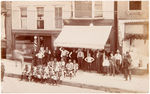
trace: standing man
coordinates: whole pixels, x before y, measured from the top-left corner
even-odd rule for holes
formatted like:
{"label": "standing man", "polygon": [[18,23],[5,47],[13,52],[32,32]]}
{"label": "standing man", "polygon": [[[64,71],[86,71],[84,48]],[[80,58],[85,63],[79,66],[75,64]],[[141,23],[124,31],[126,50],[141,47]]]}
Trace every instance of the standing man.
{"label": "standing man", "polygon": [[91,66],[94,60],[93,56],[92,58],[91,55],[92,54],[88,53],[86,58],[85,59],[85,60],[88,64],[87,68],[88,67],[87,69],[90,71],[91,71],[91,67],[93,66]]}
{"label": "standing man", "polygon": [[119,52],[119,50],[117,50],[117,53],[115,55],[116,67],[117,65],[116,69],[118,73],[121,73],[121,67],[122,57]]}
{"label": "standing man", "polygon": [[43,47],[40,47],[39,53],[36,54],[36,55],[38,58],[38,65],[42,65],[43,63],[43,59],[45,55],[44,54],[45,52]]}
{"label": "standing man", "polygon": [[111,51],[109,60],[110,64],[110,75],[116,76],[115,75],[115,69],[116,65],[115,58],[112,52]]}
{"label": "standing man", "polygon": [[79,65],[79,68],[82,69],[84,68],[83,64],[84,54],[82,50],[80,48],[78,54],[77,52],[77,57]]}
{"label": "standing man", "polygon": [[70,52],[66,50],[63,48],[58,49],[61,51],[61,59],[62,57],[64,61],[67,62],[67,56],[69,53]]}
{"label": "standing man", "polygon": [[132,60],[130,55],[129,52],[126,52],[126,54],[123,59],[123,63],[122,66],[124,70],[124,74],[125,80],[128,80],[128,76],[131,81],[131,68],[130,70]]}
{"label": "standing man", "polygon": [[100,53],[98,49],[96,52],[96,61],[95,59],[96,63],[96,66],[95,66],[98,73],[100,73]]}
{"label": "standing man", "polygon": [[75,50],[74,48],[72,52],[70,52],[69,56],[72,61],[74,61],[75,59],[75,62],[77,58],[77,54]]}
{"label": "standing man", "polygon": [[1,63],[1,81],[3,81],[5,72],[5,67],[3,63]]}

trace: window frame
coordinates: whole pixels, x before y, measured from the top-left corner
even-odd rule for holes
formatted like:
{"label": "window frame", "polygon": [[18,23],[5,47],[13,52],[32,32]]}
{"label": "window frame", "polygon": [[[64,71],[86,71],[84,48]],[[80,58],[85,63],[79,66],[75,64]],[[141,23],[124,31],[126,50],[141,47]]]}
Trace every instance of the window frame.
{"label": "window frame", "polygon": [[[27,16],[28,18],[27,13],[27,7],[20,7],[20,23],[21,29],[27,29]],[[23,8],[26,9],[26,15],[24,16],[22,16],[22,12]],[[24,27],[22,23],[24,22],[22,22],[25,17],[26,21],[26,27],[25,25]]]}
{"label": "window frame", "polygon": [[142,11],[142,1],[138,1],[141,2],[141,9],[139,10],[131,10],[130,7],[130,2],[131,2],[133,1],[128,1],[128,11]]}
{"label": "window frame", "polygon": [[[45,27],[44,22],[46,21],[44,21],[44,7],[42,6],[43,7],[40,6],[36,7],[36,9],[37,15],[36,13],[37,17],[37,20],[36,18],[37,24],[37,29],[40,30],[38,29],[44,29],[44,25]],[[38,14],[38,8],[42,8],[43,10],[42,12],[43,14],[41,15]],[[43,26],[38,26],[38,21],[42,21],[43,21]],[[40,23],[41,23],[42,22],[40,22]],[[41,28],[41,27],[42,27],[43,28]]]}
{"label": "window frame", "polygon": [[[61,29],[63,26],[63,7],[59,6],[55,6],[55,10],[54,8],[55,12],[55,28],[57,29]],[[56,19],[60,19],[60,17],[62,22],[60,23],[62,23],[60,27],[59,28],[56,24]],[[58,13],[58,18],[56,18],[56,9],[57,7],[59,12]],[[60,12],[60,8],[61,10],[61,17],[59,13]]]}
{"label": "window frame", "polygon": [[[92,12],[92,17],[86,18],[79,17],[75,17],[75,1],[72,1],[73,13],[73,17],[71,18],[76,19],[103,19],[103,14],[102,12],[102,17],[95,17],[95,1],[91,1],[92,3],[92,10],[91,14]],[[103,2],[101,0],[102,10],[100,11],[103,11]]]}

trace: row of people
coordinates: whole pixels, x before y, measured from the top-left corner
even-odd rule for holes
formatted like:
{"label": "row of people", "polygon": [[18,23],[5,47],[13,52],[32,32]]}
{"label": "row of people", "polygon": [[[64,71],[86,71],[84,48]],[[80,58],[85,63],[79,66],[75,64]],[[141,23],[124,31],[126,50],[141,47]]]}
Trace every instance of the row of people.
{"label": "row of people", "polygon": [[[79,69],[86,70],[90,70],[88,71],[95,70],[99,73],[103,73],[105,74],[109,72],[111,75],[115,75],[121,73],[123,73],[122,65],[123,61],[123,58],[120,53],[118,49],[117,52],[115,54],[111,53],[107,53],[106,51],[100,50],[83,49],[75,49],[71,50],[63,48],[58,48],[52,52],[46,48],[44,51],[44,48],[41,48],[39,52],[39,53],[36,54],[37,58],[40,62],[46,62],[50,59],[52,58],[56,58],[59,62],[62,57],[66,63],[69,59],[74,60],[78,63],[79,67]],[[110,63],[106,64],[104,63],[108,61]],[[42,63],[45,64],[47,63]]]}
{"label": "row of people", "polygon": [[71,58],[67,64],[62,58],[61,61],[57,61],[55,57],[55,59],[48,62],[47,65],[43,65],[31,66],[31,68],[27,65],[25,65],[25,67],[22,73],[21,81],[23,79],[25,79],[29,81],[33,81],[48,82],[54,84],[56,84],[61,81],[61,78],[64,77],[69,76],[70,78],[70,79],[74,76],[75,76],[78,70],[78,65],[75,61],[75,59],[72,63]]}

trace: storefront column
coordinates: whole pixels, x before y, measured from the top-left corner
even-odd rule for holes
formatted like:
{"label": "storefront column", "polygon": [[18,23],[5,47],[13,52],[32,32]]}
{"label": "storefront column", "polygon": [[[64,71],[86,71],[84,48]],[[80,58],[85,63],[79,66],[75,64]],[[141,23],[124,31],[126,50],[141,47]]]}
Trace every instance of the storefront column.
{"label": "storefront column", "polygon": [[39,37],[35,36],[34,37],[34,49],[35,53],[37,50],[38,42],[37,38]]}

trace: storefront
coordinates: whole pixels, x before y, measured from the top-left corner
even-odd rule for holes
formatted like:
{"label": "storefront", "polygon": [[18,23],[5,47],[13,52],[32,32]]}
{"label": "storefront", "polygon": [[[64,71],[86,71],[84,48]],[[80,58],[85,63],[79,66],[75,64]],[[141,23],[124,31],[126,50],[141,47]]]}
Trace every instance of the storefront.
{"label": "storefront", "polygon": [[25,57],[30,58],[31,58],[32,54],[33,50],[34,51],[36,45],[37,52],[40,46],[48,47],[50,50],[54,49],[53,42],[56,38],[60,32],[61,31],[49,31],[43,30],[45,31],[39,30],[14,30],[12,31],[13,33],[13,40],[12,38],[13,44],[13,49],[17,49],[18,50],[22,49],[22,46],[25,46],[26,48],[26,52]]}
{"label": "storefront", "polygon": [[120,29],[119,34],[119,43],[121,47],[122,45],[122,49],[123,53],[127,53],[125,52],[129,51],[132,57],[133,61],[134,68],[135,67],[141,67],[146,68],[148,63],[149,63],[148,59],[149,55],[148,51],[149,49],[149,44],[148,33],[149,35],[148,30],[149,32],[148,27],[148,21],[144,20],[122,20],[120,21],[119,22],[119,26],[120,24],[119,29]]}

